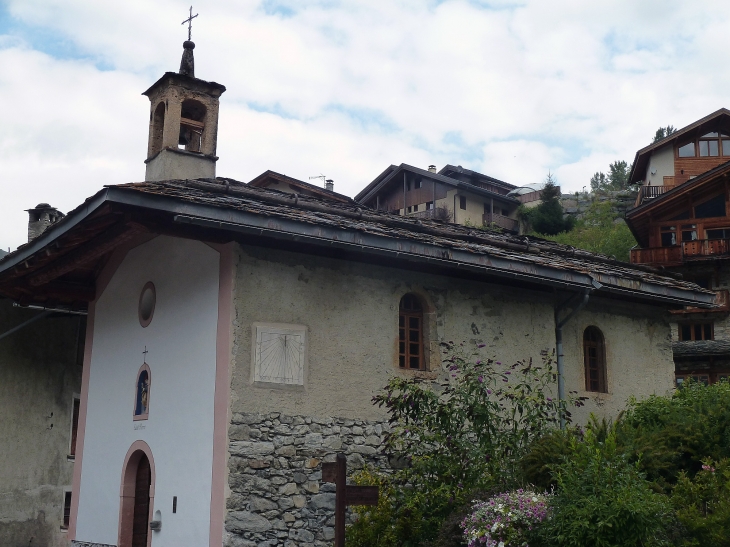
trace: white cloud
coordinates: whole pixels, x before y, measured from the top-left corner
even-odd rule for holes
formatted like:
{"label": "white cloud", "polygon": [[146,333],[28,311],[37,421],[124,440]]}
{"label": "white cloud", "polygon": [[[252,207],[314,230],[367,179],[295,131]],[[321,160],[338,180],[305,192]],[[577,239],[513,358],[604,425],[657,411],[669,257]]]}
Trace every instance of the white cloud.
{"label": "white cloud", "polygon": [[[581,190],[593,173],[617,158],[630,161],[660,125],[682,126],[724,105],[729,76],[722,70],[730,5],[707,0],[690,3],[673,0],[566,0],[510,2],[422,1],[277,2],[219,0],[199,3],[193,29],[197,76],[227,85],[221,104],[218,174],[248,180],[268,168],[303,179],[321,172],[336,180],[336,190],[353,195],[391,163],[459,164],[517,184],[536,182],[552,169],[565,191]],[[188,5],[176,0],[130,0],[121,4],[84,0],[8,0],[10,35],[0,38],[0,99],[5,106],[0,143],[2,198],[0,202],[0,246],[16,246],[25,239],[25,209],[45,200],[67,212],[105,184],[142,179],[149,104],[140,94],[164,72],[178,68]]]}

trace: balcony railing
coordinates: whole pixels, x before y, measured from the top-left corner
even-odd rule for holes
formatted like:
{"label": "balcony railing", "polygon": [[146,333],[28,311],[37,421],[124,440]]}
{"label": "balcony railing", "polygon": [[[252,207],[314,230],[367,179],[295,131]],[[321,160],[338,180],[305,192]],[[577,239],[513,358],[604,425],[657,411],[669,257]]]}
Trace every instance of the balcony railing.
{"label": "balcony railing", "polygon": [[504,230],[516,233],[519,231],[519,221],[508,217],[496,214],[484,213],[482,220],[484,226],[493,226],[504,229]]}
{"label": "balcony railing", "polygon": [[631,249],[631,262],[635,264],[652,264],[663,265],[680,264],[687,260],[699,259],[713,257],[730,256],[730,239],[708,239],[683,242],[679,245],[668,247],[661,247],[638,249]]}
{"label": "balcony railing", "polygon": [[635,205],[637,207],[646,201],[656,198],[672,189],[677,186],[673,184],[666,184],[662,186],[657,185],[643,186],[641,187],[637,197]]}

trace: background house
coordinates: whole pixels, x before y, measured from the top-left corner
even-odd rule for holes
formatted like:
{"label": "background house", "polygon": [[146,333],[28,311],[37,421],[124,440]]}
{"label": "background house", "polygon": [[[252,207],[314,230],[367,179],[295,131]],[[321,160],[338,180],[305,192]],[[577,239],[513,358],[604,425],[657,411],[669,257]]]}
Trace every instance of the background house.
{"label": "background house", "polygon": [[[663,173],[675,173],[662,176],[665,186],[643,186],[637,201],[639,205],[627,213],[626,220],[639,244],[631,252],[631,263],[663,268],[716,292],[716,307],[711,310],[690,307],[673,312],[673,344],[676,380],[678,385],[690,378],[706,383],[712,383],[730,377],[730,333],[728,289],[730,285],[730,194],[727,189],[730,178],[730,138],[724,138],[730,131],[728,111],[723,109],[658,142],[653,150],[636,154],[646,166],[647,178],[657,177]],[[666,159],[664,172],[658,169],[653,176],[655,151]],[[635,167],[635,173],[642,169]]]}
{"label": "background house", "polygon": [[519,233],[517,210],[521,200],[506,194],[518,187],[474,171],[449,165],[436,172],[436,166],[431,166],[426,170],[404,164],[399,166],[391,165],[359,193],[355,197],[355,201],[377,210],[385,210],[405,216],[442,220],[464,225],[498,227],[510,233]]}

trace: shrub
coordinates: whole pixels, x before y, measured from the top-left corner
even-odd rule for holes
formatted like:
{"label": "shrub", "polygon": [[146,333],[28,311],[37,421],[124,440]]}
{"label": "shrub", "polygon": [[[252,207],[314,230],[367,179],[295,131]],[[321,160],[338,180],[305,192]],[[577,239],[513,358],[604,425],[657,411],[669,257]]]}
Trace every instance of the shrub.
{"label": "shrub", "polygon": [[665,531],[671,521],[671,508],[666,497],[653,491],[635,464],[631,464],[626,456],[617,449],[615,428],[611,428],[604,442],[600,442],[589,428],[582,442],[578,438],[571,439],[571,454],[555,471],[558,490],[553,499],[551,515],[537,531],[542,542],[546,545],[559,545],[563,547],[632,547],[661,545],[666,535]]}
{"label": "shrub", "polygon": [[632,401],[619,424],[618,434],[620,443],[626,452],[631,454],[633,461],[639,461],[642,470],[657,487],[669,493],[682,471],[691,479],[701,468],[703,460],[709,458],[715,461],[730,457],[730,384],[723,382],[708,386],[691,382],[668,397],[652,396],[642,402]]}
{"label": "shrub", "polygon": [[[420,545],[436,537],[447,519],[459,505],[471,500],[474,491],[504,491],[518,486],[521,481],[519,462],[534,439],[559,425],[561,414],[570,422],[569,406],[584,404],[573,393],[562,407],[552,395],[557,379],[552,355],[544,354],[540,366],[530,360],[508,365],[489,359],[479,359],[478,350],[468,355],[463,345],[444,344],[449,381],[438,385],[411,378],[394,377],[384,391],[374,397],[374,403],[386,407],[393,428],[385,440],[385,450],[395,458],[408,462],[408,466],[389,475],[378,475],[388,499],[387,510],[364,508],[348,533],[353,545],[367,545],[361,538],[370,537],[370,547],[397,545]],[[367,527],[386,531],[374,539]]]}
{"label": "shrub", "polygon": [[515,491],[503,493],[488,500],[474,504],[472,513],[463,520],[462,525],[469,547],[477,547],[481,545],[488,547],[521,547],[526,544],[527,534],[537,525],[545,519],[548,513],[548,495],[520,489]]}
{"label": "shrub", "polygon": [[707,459],[693,480],[685,473],[681,473],[677,484],[672,493],[671,500],[676,512],[677,517],[684,529],[684,537],[679,544],[684,547],[727,547],[730,543],[730,460],[724,459],[717,463]]}

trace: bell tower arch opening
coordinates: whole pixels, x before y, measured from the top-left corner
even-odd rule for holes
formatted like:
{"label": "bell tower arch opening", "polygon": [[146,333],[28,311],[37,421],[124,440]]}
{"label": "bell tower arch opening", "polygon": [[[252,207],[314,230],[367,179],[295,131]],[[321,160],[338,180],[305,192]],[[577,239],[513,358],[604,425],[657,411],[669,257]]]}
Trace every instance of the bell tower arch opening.
{"label": "bell tower arch opening", "polygon": [[201,153],[202,145],[207,110],[204,104],[194,99],[187,99],[182,102],[181,109],[181,117],[178,147],[187,151]]}
{"label": "bell tower arch opening", "polygon": [[165,103],[161,101],[157,106],[151,115],[150,140],[148,155],[151,156],[157,154],[162,150],[163,144],[163,137],[165,118]]}

